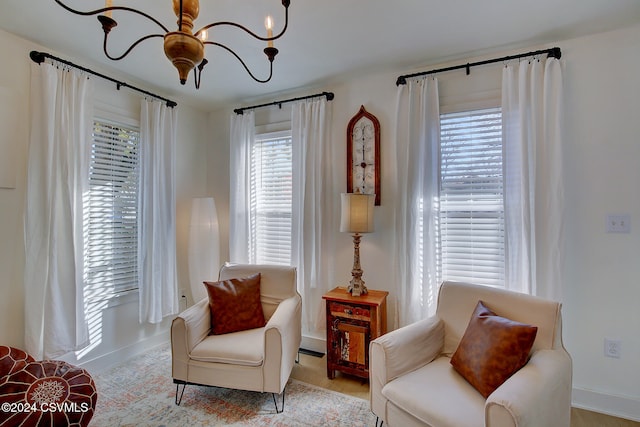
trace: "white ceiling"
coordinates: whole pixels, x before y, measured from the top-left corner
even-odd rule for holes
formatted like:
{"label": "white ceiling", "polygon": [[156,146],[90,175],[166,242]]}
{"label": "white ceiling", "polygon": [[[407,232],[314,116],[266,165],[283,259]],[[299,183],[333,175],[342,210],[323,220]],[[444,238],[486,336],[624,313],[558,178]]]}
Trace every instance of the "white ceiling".
{"label": "white ceiling", "polygon": [[[264,99],[270,94],[286,92],[299,88],[322,88],[322,83],[334,78],[375,69],[412,69],[418,66],[502,49],[548,43],[634,24],[640,21],[640,0],[298,0],[291,0],[289,30],[275,45],[281,50],[274,64],[274,77],[268,84],[255,83],[230,54],[214,46],[207,46],[206,55],[209,63],[203,72],[201,89],[196,91],[191,73],[186,86],[180,86],[177,72],[164,56],[160,38],[147,40],[133,50],[131,55],[118,62],[109,61],[102,53],[102,30],[95,16],[84,17],[68,13],[52,0],[0,0],[0,28],[35,42],[81,65],[115,73],[118,78],[129,77],[134,82],[144,82],[145,88],[179,100],[189,99],[195,105],[213,107],[231,103],[235,107],[249,100]],[[270,13],[274,18],[276,32],[283,21],[283,8],[280,0],[202,0],[196,29],[213,21],[228,20],[243,24],[258,32],[264,32],[264,17]],[[240,30],[213,31],[208,38],[222,41],[242,54],[256,75],[268,75],[268,63],[262,51],[264,43],[251,40]],[[142,17],[113,12],[119,24],[110,35],[110,46],[114,54],[148,32],[157,33],[159,28],[148,24]],[[169,0],[113,0],[114,5],[128,6],[149,13],[171,29],[175,28],[176,19]],[[66,0],[67,5],[76,9],[89,10],[103,7],[104,0]]]}

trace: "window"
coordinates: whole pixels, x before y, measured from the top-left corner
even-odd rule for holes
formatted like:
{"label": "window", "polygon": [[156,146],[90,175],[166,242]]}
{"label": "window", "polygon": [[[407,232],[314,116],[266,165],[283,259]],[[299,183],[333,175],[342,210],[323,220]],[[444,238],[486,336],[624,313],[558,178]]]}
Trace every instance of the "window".
{"label": "window", "polygon": [[505,247],[503,191],[501,108],[494,108],[457,113],[441,114],[440,193],[439,202],[437,263],[439,280],[458,280],[503,287],[505,274]]}
{"label": "window", "polygon": [[103,121],[95,120],[94,125],[89,176],[89,191],[84,201],[85,213],[84,227],[85,231],[85,286],[87,298],[108,297],[137,289],[138,283],[137,249],[138,241],[137,215],[139,162],[139,131],[134,128]]}
{"label": "window", "polygon": [[250,194],[251,218],[250,262],[259,263],[289,265],[291,261],[292,198],[292,141],[290,131],[256,135],[251,152],[251,190]]}

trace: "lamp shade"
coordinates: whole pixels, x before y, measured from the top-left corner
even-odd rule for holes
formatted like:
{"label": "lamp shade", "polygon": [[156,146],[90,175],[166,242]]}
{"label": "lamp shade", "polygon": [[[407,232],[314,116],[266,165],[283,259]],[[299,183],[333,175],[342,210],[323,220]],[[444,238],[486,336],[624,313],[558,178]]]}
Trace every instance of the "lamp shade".
{"label": "lamp shade", "polygon": [[347,193],[341,193],[341,220],[340,231],[352,233],[368,233],[374,231],[373,213],[375,198],[375,194]]}
{"label": "lamp shade", "polygon": [[193,198],[192,205],[189,240],[188,259],[191,293],[194,303],[208,296],[203,281],[217,281],[219,266],[219,228],[215,202],[213,198]]}

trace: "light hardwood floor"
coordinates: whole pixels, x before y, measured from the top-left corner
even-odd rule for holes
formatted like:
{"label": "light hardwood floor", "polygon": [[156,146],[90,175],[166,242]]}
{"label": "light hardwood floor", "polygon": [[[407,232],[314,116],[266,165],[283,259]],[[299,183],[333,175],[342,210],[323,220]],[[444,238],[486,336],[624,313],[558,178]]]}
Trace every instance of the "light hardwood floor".
{"label": "light hardwood floor", "polygon": [[[297,380],[332,390],[364,399],[368,399],[369,389],[368,382],[352,376],[344,375],[338,372],[334,380],[328,379],[326,373],[326,357],[317,357],[304,354],[300,354],[300,363],[295,365],[291,377]],[[640,423],[580,409],[572,408],[571,419],[571,427],[640,427]]]}

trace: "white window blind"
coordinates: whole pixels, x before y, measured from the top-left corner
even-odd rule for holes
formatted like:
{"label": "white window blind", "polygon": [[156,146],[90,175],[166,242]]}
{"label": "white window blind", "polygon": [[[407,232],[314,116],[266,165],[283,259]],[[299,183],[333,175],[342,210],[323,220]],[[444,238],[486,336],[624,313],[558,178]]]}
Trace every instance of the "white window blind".
{"label": "white window blind", "polygon": [[139,131],[133,128],[94,120],[89,182],[89,192],[85,200],[85,287],[88,298],[106,297],[136,289],[138,280],[137,252],[138,240],[137,213],[139,161]]}
{"label": "white window blind", "polygon": [[437,252],[440,279],[468,281],[480,284],[504,287],[505,273],[504,224],[502,154],[501,108],[494,108],[457,113],[441,114],[441,123],[440,186],[438,236],[439,246]]}
{"label": "white window blind", "polygon": [[292,198],[292,144],[290,132],[282,132],[257,135],[252,147],[251,158],[251,224],[250,261],[254,263],[289,265],[291,258]]}

